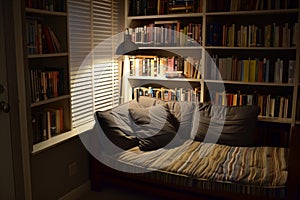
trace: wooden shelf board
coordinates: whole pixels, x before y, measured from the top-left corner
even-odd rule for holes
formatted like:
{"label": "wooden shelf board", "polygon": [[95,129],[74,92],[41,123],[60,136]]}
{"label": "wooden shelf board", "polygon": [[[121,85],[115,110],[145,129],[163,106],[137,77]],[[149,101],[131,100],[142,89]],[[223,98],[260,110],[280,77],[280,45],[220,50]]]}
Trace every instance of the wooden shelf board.
{"label": "wooden shelf board", "polygon": [[28,55],[29,60],[31,58],[40,58],[55,57],[59,57],[68,56],[68,53],[66,52],[62,53],[57,53],[43,54],[36,54]]}
{"label": "wooden shelf board", "polygon": [[274,117],[258,116],[258,121],[270,122],[283,123],[291,123],[292,121],[292,119],[290,118],[284,118]]}
{"label": "wooden shelf board", "polygon": [[33,103],[29,106],[33,107],[31,108],[47,104],[58,101],[70,98],[70,95],[62,95],[64,96],[60,96],[58,97],[52,98],[45,100]]}
{"label": "wooden shelf board", "polygon": [[27,8],[24,10],[28,13],[31,13],[44,15],[59,16],[67,16],[67,12],[66,12],[50,11],[46,10],[31,8]]}

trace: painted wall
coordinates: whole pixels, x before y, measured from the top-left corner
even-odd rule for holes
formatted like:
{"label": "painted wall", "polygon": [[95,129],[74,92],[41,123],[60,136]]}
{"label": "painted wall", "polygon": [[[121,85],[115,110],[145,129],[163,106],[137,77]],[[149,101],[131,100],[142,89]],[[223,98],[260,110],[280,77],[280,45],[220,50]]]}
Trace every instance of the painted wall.
{"label": "painted wall", "polygon": [[[85,183],[89,178],[89,174],[88,153],[78,137],[75,137],[61,143],[51,148],[31,156],[31,165],[32,195],[33,199],[37,199],[50,200],[57,199],[63,196],[69,192],[73,189]],[[69,174],[69,168],[71,168],[71,174]]]}

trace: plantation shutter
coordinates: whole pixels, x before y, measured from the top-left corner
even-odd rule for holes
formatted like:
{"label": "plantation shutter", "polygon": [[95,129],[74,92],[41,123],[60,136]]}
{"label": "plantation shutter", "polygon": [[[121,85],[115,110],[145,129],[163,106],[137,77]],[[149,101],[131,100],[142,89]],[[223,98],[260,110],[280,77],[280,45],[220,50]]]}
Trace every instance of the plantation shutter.
{"label": "plantation shutter", "polygon": [[114,52],[116,48],[116,42],[110,38],[119,32],[120,24],[118,2],[115,0],[85,0],[81,1],[75,0],[68,0],[69,18],[70,57],[71,87],[71,99],[73,127],[77,127],[92,121],[96,110],[106,110],[115,107],[119,101],[119,91],[118,68],[117,61]]}

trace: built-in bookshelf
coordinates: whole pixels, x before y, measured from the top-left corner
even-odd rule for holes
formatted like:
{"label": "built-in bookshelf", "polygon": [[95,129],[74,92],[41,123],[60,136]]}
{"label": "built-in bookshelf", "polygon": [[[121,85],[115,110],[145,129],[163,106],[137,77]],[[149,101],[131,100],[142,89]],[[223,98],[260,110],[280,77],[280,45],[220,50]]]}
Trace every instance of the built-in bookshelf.
{"label": "built-in bookshelf", "polygon": [[29,136],[32,146],[32,153],[50,146],[60,141],[58,138],[65,138],[70,135],[71,127],[70,85],[69,80],[69,66],[68,23],[67,0],[61,0],[43,1],[35,0],[24,0],[25,10],[24,28],[26,35],[24,36],[27,62],[28,86],[28,94],[30,94],[30,106],[29,110],[31,117],[31,128],[29,132]]}
{"label": "built-in bookshelf", "polygon": [[[157,61],[155,65],[157,68],[160,59],[176,57],[179,61],[191,64],[193,73],[191,77],[182,63],[179,68],[173,65],[174,77],[159,72],[157,75],[132,73],[136,69],[131,62],[134,56],[124,58],[125,74],[125,87],[123,95],[127,101],[139,91],[141,95],[151,88],[157,88],[157,92],[161,90],[160,85],[169,85],[169,90],[171,94],[181,88],[187,91],[192,91],[196,88],[200,96],[198,101],[226,105],[242,105],[257,104],[262,108],[259,117],[259,121],[269,123],[280,123],[294,125],[300,123],[296,120],[300,119],[299,98],[298,75],[300,62],[299,39],[298,40],[300,14],[299,1],[286,0],[282,1],[271,1],[257,0],[253,1],[227,0],[171,1],[157,0],[149,1],[149,5],[143,1],[137,0],[127,1],[125,25],[128,29],[129,38],[139,46],[139,53],[145,56],[154,56]],[[197,60],[196,65],[189,61],[189,57]],[[172,99],[180,99],[173,95]],[[166,97],[159,94],[159,98]],[[173,47],[178,51],[172,51]],[[175,12],[174,8],[178,8]]]}

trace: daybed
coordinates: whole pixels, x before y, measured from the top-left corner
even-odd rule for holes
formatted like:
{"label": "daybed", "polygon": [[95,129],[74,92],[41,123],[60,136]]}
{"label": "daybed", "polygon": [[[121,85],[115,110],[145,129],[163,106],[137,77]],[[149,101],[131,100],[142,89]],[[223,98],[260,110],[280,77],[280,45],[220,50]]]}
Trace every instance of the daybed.
{"label": "daybed", "polygon": [[99,190],[108,183],[119,184],[127,187],[155,193],[163,199],[179,199],[183,198],[208,199],[214,198],[221,199],[272,199],[285,198],[289,195],[295,197],[298,188],[288,191],[287,187],[288,183],[299,185],[298,175],[288,179],[288,169],[289,149],[282,147],[257,146],[254,135],[257,117],[261,108],[257,106],[222,106],[189,102],[166,102],[146,97],[140,97],[139,101],[134,100],[107,111],[94,113],[99,126],[94,134],[98,135],[91,141],[94,145],[93,150],[97,149],[96,153],[92,153],[91,160],[91,185],[93,190]]}

